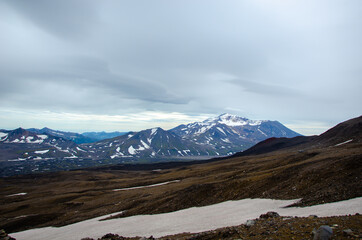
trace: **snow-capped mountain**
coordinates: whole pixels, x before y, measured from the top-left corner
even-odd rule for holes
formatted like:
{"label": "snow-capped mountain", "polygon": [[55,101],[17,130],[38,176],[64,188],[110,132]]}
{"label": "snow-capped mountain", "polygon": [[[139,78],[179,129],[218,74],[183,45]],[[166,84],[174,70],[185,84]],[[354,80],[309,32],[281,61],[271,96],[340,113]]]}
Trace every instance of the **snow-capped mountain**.
{"label": "snow-capped mountain", "polygon": [[98,158],[154,158],[175,157],[198,156],[214,156],[218,154],[213,148],[196,144],[186,139],[183,139],[179,136],[171,132],[163,130],[162,128],[152,128],[154,129],[149,129],[138,132],[130,132],[127,134],[121,136],[91,144],[83,144],[86,148],[95,153]]}
{"label": "snow-capped mountain", "polygon": [[67,132],[56,130],[50,129],[46,127],[41,129],[34,128],[26,129],[29,131],[40,134],[45,134],[52,135],[58,137],[64,138],[65,139],[70,140],[78,144],[85,143],[89,143],[97,141],[98,139],[93,138],[77,133],[71,132]]}
{"label": "snow-capped mountain", "polygon": [[59,158],[75,158],[81,155],[85,155],[86,151],[81,149],[77,144],[72,141],[59,137],[48,134],[41,134],[33,132],[20,128],[10,131],[4,130],[0,130],[0,160],[11,160],[15,161],[30,160],[37,160]]}
{"label": "snow-capped mountain", "polygon": [[226,155],[232,154],[232,153],[244,150],[263,140],[272,137],[293,137],[301,135],[286,127],[277,121],[263,120],[251,120],[233,115],[229,114],[223,114],[218,117],[210,118],[202,122],[196,122],[185,125],[181,125],[169,131],[178,135],[184,139],[192,141],[198,144],[210,146],[214,148],[219,154]]}
{"label": "snow-capped mountain", "polygon": [[100,165],[133,162],[171,161],[183,158],[196,159],[230,155],[245,150],[259,142],[271,137],[292,137],[300,135],[276,121],[266,121],[252,120],[228,114],[223,114],[217,117],[208,119],[202,122],[197,122],[179,126],[167,131],[160,128],[149,129],[138,132],[130,132],[124,135],[91,143],[75,144],[74,139],[77,135],[45,128],[30,131],[20,128],[11,131],[7,130],[0,130],[0,175],[1,168],[6,169],[4,175],[12,175],[16,171],[20,173],[41,171],[62,170]]}

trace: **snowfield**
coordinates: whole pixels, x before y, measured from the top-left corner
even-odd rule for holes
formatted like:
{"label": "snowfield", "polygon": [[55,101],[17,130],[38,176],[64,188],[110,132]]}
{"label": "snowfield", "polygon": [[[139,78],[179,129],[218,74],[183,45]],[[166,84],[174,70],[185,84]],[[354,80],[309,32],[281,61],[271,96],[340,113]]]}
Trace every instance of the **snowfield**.
{"label": "snowfield", "polygon": [[185,232],[201,232],[223,227],[239,225],[244,223],[249,219],[254,219],[269,211],[275,211],[284,216],[307,216],[311,215],[326,216],[333,216],[362,213],[362,197],[339,202],[331,203],[300,208],[298,207],[282,208],[298,201],[298,200],[247,199],[235,201],[228,201],[213,205],[202,207],[196,207],[168,213],[151,215],[141,215],[102,221],[98,221],[112,215],[102,216],[62,227],[49,227],[30,230],[9,234],[18,240],[61,240],[65,239],[72,240],[79,240],[86,237],[91,237],[96,239],[108,233],[112,233],[127,237],[138,236],[151,236],[158,237]]}

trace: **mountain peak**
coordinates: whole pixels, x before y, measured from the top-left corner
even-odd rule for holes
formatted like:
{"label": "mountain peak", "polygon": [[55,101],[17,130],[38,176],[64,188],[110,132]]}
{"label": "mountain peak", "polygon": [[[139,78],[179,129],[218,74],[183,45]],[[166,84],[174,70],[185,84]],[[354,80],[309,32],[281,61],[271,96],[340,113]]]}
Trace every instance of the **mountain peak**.
{"label": "mountain peak", "polygon": [[263,122],[266,122],[262,120],[250,120],[247,118],[241,117],[227,113],[224,113],[216,117],[210,118],[204,121],[203,124],[223,124],[231,127],[240,126],[250,125],[253,126],[259,125]]}
{"label": "mountain peak", "polygon": [[23,127],[20,127],[12,131],[13,132],[17,134],[20,134],[28,132],[27,130],[22,128]]}

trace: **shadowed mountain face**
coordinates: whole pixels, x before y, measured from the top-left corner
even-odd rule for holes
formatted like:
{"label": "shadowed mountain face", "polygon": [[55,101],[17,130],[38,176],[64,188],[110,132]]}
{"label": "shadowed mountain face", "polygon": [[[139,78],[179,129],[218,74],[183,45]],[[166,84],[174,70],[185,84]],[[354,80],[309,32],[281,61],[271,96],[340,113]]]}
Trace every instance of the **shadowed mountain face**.
{"label": "shadowed mountain face", "polygon": [[[291,139],[281,138],[269,139],[248,150],[250,154],[243,156],[234,156],[227,159],[215,159],[211,161],[185,162],[174,162],[151,164],[119,165],[53,173],[16,176],[8,178],[0,178],[0,202],[0,227],[11,233],[29,228],[49,226],[59,226],[107,214],[124,211],[119,217],[143,214],[164,213],[192,207],[204,206],[225,201],[249,198],[301,199],[297,206],[312,205],[343,200],[362,196],[361,161],[362,154],[361,127],[361,118],[356,118],[336,126],[320,136],[308,137],[299,136]],[[164,135],[160,128],[135,135],[134,141],[145,142],[149,147],[152,142],[172,135]],[[155,136],[156,130],[160,133],[159,139]],[[256,155],[253,149],[259,149]]]}

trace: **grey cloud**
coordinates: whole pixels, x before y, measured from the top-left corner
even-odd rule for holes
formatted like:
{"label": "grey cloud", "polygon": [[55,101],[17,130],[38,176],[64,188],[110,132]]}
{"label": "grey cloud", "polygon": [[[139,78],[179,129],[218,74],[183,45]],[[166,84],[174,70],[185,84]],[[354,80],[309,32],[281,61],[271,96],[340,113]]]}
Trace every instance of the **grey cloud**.
{"label": "grey cloud", "polygon": [[59,37],[84,38],[90,33],[95,25],[99,24],[99,20],[97,6],[97,2],[92,0],[66,0],[58,1],[36,0],[31,1],[23,0],[15,0],[11,1],[5,1],[8,5],[17,11],[23,16],[46,31]]}
{"label": "grey cloud", "polygon": [[256,81],[252,81],[238,78],[240,79],[227,80],[226,82],[242,87],[243,90],[248,92],[255,93],[263,95],[268,95],[280,97],[289,97],[291,96],[296,97],[296,96],[300,97],[300,92],[296,89],[290,87],[273,84],[265,83],[261,83]]}
{"label": "grey cloud", "polygon": [[[2,98],[4,103],[9,96],[17,96],[12,100],[21,102],[22,106],[29,105],[36,106],[34,105],[53,107],[61,106],[70,108],[74,105],[88,107],[96,101],[105,104],[101,99],[114,99],[108,103],[108,107],[112,109],[118,108],[122,98],[131,99],[152,103],[185,104],[190,100],[182,96],[179,96],[155,81],[129,76],[124,76],[113,73],[109,68],[107,63],[101,60],[84,56],[73,56],[65,59],[63,55],[63,59],[47,63],[47,69],[37,68],[23,72],[19,70],[15,73],[13,72],[7,73],[5,69],[1,78],[2,85],[0,98]],[[58,87],[60,92],[56,92],[52,95],[48,91],[55,91]],[[24,100],[22,96],[27,96],[28,100]]]}

